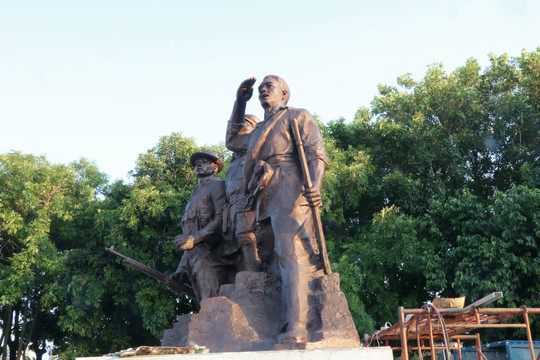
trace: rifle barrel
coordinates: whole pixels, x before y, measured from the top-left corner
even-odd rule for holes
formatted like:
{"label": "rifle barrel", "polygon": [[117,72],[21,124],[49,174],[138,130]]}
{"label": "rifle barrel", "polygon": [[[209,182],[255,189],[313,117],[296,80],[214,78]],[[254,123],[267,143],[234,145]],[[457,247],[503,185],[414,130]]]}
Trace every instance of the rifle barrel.
{"label": "rifle barrel", "polygon": [[[163,283],[168,284],[169,277],[166,275],[154,269],[127,256],[117,252],[114,249],[114,245],[109,248],[105,248],[106,251],[123,259],[126,264],[155,279],[159,282]],[[193,289],[189,285],[182,283],[176,285],[180,287],[177,289],[181,291],[190,298],[196,301],[196,298]]]}
{"label": "rifle barrel", "polygon": [[151,277],[161,282],[166,283],[168,278],[166,275],[146,265],[124,255],[115,251],[113,245],[109,248],[104,249],[112,254],[113,254],[123,259],[125,263],[129,265]]}

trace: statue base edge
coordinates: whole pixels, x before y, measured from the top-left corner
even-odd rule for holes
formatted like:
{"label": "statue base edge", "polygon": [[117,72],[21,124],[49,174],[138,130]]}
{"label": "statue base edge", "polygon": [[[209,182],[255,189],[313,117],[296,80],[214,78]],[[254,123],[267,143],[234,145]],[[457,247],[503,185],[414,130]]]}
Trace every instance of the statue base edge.
{"label": "statue base edge", "polygon": [[[196,356],[199,358],[205,358],[209,360],[309,360],[331,360],[335,359],[346,360],[392,360],[393,358],[391,347],[382,347],[335,348],[296,350],[249,351],[243,352],[233,352],[211,353],[193,354],[159,355],[131,356],[130,359],[136,360],[140,359],[149,360],[181,360]],[[77,357],[78,360],[107,360],[118,359],[118,357],[112,356],[103,356],[101,357]]]}

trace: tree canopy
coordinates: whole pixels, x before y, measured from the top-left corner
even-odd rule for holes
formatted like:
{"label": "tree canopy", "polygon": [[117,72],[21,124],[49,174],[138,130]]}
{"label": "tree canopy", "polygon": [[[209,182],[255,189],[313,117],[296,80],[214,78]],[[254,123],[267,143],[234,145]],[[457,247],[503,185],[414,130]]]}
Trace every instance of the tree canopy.
{"label": "tree canopy", "polygon": [[[436,296],[466,296],[469,303],[496,290],[505,293],[501,305],[540,307],[540,158],[540,48],[517,57],[490,55],[490,65],[482,70],[474,58],[448,74],[440,63],[431,65],[422,80],[415,80],[408,74],[398,77],[396,86],[381,85],[369,109],[362,106],[351,123],[341,119],[320,124],[330,159],[324,182],[322,214],[332,268],[338,273],[359,333],[369,333],[388,322],[397,322],[397,306],[417,307]],[[131,174],[132,182],[108,182],[107,176],[85,159],[66,165],[50,164],[45,158],[13,152],[0,155],[0,314],[2,354],[5,359],[8,346],[12,360],[28,346],[41,358],[48,342],[54,343],[56,354],[67,360],[76,356],[97,355],[139,345],[156,345],[177,316],[195,310],[187,297],[169,292],[165,286],[131,269],[103,250],[112,245],[115,249],[164,273],[173,273],[181,257],[171,239],[181,232],[181,217],[196,181],[188,156],[203,148],[178,133],[162,137],[156,146],[141,154]],[[216,152],[228,163],[230,156],[223,145],[206,147]],[[540,334],[539,320],[532,319],[535,334]]]}
{"label": "tree canopy", "polygon": [[354,299],[364,305],[357,324],[360,331],[369,332],[387,321],[396,322],[396,306],[417,307],[436,296],[465,296],[472,302],[494,291],[502,291],[505,297],[502,304],[513,307],[523,304],[538,307],[540,303],[540,189],[539,163],[540,141],[540,49],[532,53],[524,52],[518,58],[490,55],[491,66],[482,71],[474,58],[451,73],[446,73],[441,64],[431,65],[422,81],[414,81],[409,74],[398,77],[397,86],[381,85],[370,109],[360,108],[351,124],[342,119],[327,123],[324,130],[332,148],[328,180],[325,184],[325,217],[328,232],[332,234],[331,256],[338,271],[354,276],[344,278],[345,286],[356,289]]}

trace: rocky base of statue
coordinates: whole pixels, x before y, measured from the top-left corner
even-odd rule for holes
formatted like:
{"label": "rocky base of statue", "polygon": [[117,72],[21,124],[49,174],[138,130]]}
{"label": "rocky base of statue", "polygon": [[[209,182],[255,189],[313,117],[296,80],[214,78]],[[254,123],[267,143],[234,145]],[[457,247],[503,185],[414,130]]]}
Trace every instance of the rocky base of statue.
{"label": "rocky base of statue", "polygon": [[212,352],[235,352],[239,351],[330,348],[347,348],[360,346],[360,341],[352,320],[344,294],[339,289],[339,274],[335,273],[329,275],[315,274],[310,283],[310,311],[308,315],[308,342],[295,344],[277,344],[277,339],[281,332],[280,308],[281,304],[280,281],[262,272],[241,272],[237,274],[235,284],[223,285],[220,290],[220,296],[206,299],[201,302],[201,308],[198,314],[180,316],[172,329],[165,330],[161,346],[206,346]]}

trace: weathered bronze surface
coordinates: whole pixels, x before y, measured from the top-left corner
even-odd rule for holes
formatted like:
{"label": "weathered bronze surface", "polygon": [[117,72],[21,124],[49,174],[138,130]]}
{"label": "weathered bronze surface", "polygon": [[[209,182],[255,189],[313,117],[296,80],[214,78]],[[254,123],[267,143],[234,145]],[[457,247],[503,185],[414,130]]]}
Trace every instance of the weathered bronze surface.
{"label": "weathered bronze surface", "polygon": [[[344,296],[339,287],[339,274],[331,274],[318,211],[321,201],[321,186],[328,159],[323,143],[322,134],[308,111],[287,106],[290,94],[287,83],[278,76],[270,75],[264,78],[258,89],[260,102],[264,110],[264,121],[245,114],[246,104],[252,97],[255,77],[241,82],[227,128],[226,146],[235,153],[224,183],[216,179],[211,171],[205,176],[198,163],[194,167],[200,182],[187,208],[183,226],[184,234],[176,236],[175,243],[179,250],[186,250],[176,273],[170,276],[172,284],[186,278],[190,281],[201,306],[199,313],[181,317],[173,329],[166,330],[162,345],[185,346],[190,343],[208,346],[211,351],[232,351],[360,346],[359,340]],[[217,171],[216,157],[205,157],[212,160]],[[204,221],[195,214],[205,213]]]}
{"label": "weathered bronze surface", "polygon": [[198,179],[197,185],[192,194],[192,198],[187,205],[182,221],[183,234],[176,236],[174,240],[176,247],[184,253],[176,271],[169,278],[167,283],[170,289],[181,291],[185,278],[191,283],[196,299],[199,303],[204,299],[218,295],[220,286],[228,281],[229,269],[216,249],[222,241],[221,231],[223,210],[225,205],[225,183],[215,176],[223,167],[223,161],[213,152],[207,150],[194,153],[190,159]]}
{"label": "weathered bronze surface", "polygon": [[[307,342],[308,284],[309,276],[321,267],[322,263],[316,253],[316,240],[312,214],[310,206],[320,206],[320,189],[328,157],[325,151],[321,133],[310,114],[305,110],[286,106],[290,95],[287,84],[278,76],[266,76],[259,87],[259,99],[264,110],[265,118],[252,132],[241,132],[245,127],[245,104],[251,97],[255,78],[244,81],[239,88],[227,135],[227,146],[236,149],[245,146],[247,152],[244,167],[244,186],[253,202],[258,227],[271,227],[275,251],[278,261],[282,284],[282,322],[287,331],[279,336],[278,342]],[[313,186],[302,193],[304,183],[297,150],[291,128],[292,120],[297,120],[311,174]]]}
{"label": "weathered bronze surface", "polygon": [[[233,153],[233,157],[225,179],[226,187],[227,203],[224,213],[223,229],[225,241],[230,244],[236,244],[231,250],[237,248],[241,249],[243,261],[236,267],[240,270],[251,271],[259,271],[261,266],[261,261],[257,252],[255,232],[255,219],[254,212],[248,201],[248,195],[245,193],[243,185],[243,169],[246,152],[244,149],[236,149]],[[246,118],[244,132],[251,132],[259,121],[255,116],[249,115]]]}

